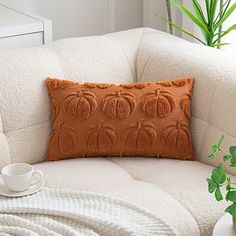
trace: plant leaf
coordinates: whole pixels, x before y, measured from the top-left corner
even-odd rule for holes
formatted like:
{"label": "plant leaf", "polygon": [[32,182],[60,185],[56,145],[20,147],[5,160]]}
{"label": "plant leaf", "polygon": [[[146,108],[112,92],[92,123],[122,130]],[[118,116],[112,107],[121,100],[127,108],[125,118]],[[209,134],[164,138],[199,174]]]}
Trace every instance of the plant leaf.
{"label": "plant leaf", "polygon": [[183,29],[177,25],[161,16],[156,13],[154,13],[156,16],[170,24],[174,26],[172,27],[174,27],[179,30],[193,38],[205,45],[207,44],[204,42],[203,41],[192,34]]}
{"label": "plant leaf", "polygon": [[225,211],[226,212],[227,212],[233,216],[236,217],[236,204],[234,203],[228,207]]}
{"label": "plant leaf", "polygon": [[208,29],[207,25],[206,25],[200,20],[195,16],[186,8],[176,0],[171,0],[171,1],[181,12],[185,14],[197,25],[207,34],[210,36],[210,33]]}
{"label": "plant leaf", "polygon": [[217,6],[218,0],[211,0],[210,9],[210,20],[209,24],[212,28],[214,22],[216,10]]}
{"label": "plant leaf", "polygon": [[224,139],[224,135],[222,135],[219,140],[217,144],[213,144],[211,147],[211,149],[212,153],[207,157],[211,158],[214,158],[219,150],[220,151],[221,151],[220,147]]}
{"label": "plant leaf", "polygon": [[215,192],[215,197],[217,201],[219,201],[223,200],[223,198],[220,188],[218,187]]}
{"label": "plant leaf", "polygon": [[236,157],[234,157],[232,156],[231,160],[231,164],[236,164]]}
{"label": "plant leaf", "polygon": [[214,146],[213,144],[211,148],[212,152],[215,152],[213,153],[217,152],[218,148],[218,145],[214,144]]}
{"label": "plant leaf", "polygon": [[223,160],[226,161],[232,158],[232,156],[230,155],[225,155],[224,157],[223,155]]}
{"label": "plant leaf", "polygon": [[231,165],[229,166],[233,167],[236,167],[236,157],[234,157],[232,156],[230,163],[231,161]]}
{"label": "plant leaf", "polygon": [[230,177],[227,177],[227,181],[226,190],[228,191],[226,197],[227,202],[228,200],[228,193],[231,189],[231,181]]}
{"label": "plant leaf", "polygon": [[236,146],[230,146],[229,150],[231,155],[232,155],[233,158],[236,158]]}
{"label": "plant leaf", "polygon": [[206,20],[202,9],[200,5],[197,0],[192,0],[193,4],[193,6],[195,13],[199,20],[203,21],[201,22],[204,23],[206,25],[207,25],[207,21]]}
{"label": "plant leaf", "polygon": [[221,11],[220,10],[216,18],[215,17],[214,25],[216,23],[220,16],[221,17],[222,17],[228,9],[229,5],[230,7],[231,0],[226,0],[223,4]]}
{"label": "plant leaf", "polygon": [[[200,5],[197,0],[192,0],[193,4],[193,6],[195,14],[197,17],[203,24],[208,25],[208,24],[205,17],[202,9]],[[202,33],[205,39],[205,41],[208,41],[208,37],[209,37],[207,33],[203,30],[202,29]]]}
{"label": "plant leaf", "polygon": [[218,38],[213,42],[213,44],[217,42],[219,39],[223,37],[229,33],[234,30],[236,30],[236,24],[233,25],[226,30],[219,33],[217,34],[220,34]]}
{"label": "plant leaf", "polygon": [[221,163],[218,167],[214,168],[214,170],[212,172],[211,178],[217,185],[222,184],[226,181],[226,176],[225,171],[222,166],[222,165]]}
{"label": "plant leaf", "polygon": [[208,157],[212,159],[216,157],[216,153],[211,153]]}
{"label": "plant leaf", "polygon": [[230,43],[216,43],[218,44],[213,44],[212,47],[218,47],[228,45],[232,44]]}
{"label": "plant leaf", "polygon": [[207,157],[211,158],[215,158],[218,150],[218,145],[215,144],[211,146],[211,154]]}
{"label": "plant leaf", "polygon": [[220,24],[221,26],[225,20],[228,19],[229,15],[230,17],[231,15],[234,11],[236,8],[236,3],[234,3],[226,12],[222,14],[222,16],[215,24],[213,28],[214,28],[214,32],[218,27],[219,29]]}
{"label": "plant leaf", "polygon": [[234,190],[232,190],[227,193],[228,197],[228,201],[229,200],[234,203],[236,203],[236,191]]}
{"label": "plant leaf", "polygon": [[210,20],[210,0],[205,0],[206,10],[208,18],[208,24]]}
{"label": "plant leaf", "polygon": [[206,179],[208,183],[208,189],[209,193],[212,193],[216,190],[217,186],[215,183],[216,182],[214,182],[210,179],[208,178]]}
{"label": "plant leaf", "polygon": [[[231,190],[231,188],[230,184],[227,184],[226,186],[226,190],[229,191]],[[226,194],[226,199],[228,202],[228,196]],[[227,194],[228,194],[228,193],[227,192]]]}

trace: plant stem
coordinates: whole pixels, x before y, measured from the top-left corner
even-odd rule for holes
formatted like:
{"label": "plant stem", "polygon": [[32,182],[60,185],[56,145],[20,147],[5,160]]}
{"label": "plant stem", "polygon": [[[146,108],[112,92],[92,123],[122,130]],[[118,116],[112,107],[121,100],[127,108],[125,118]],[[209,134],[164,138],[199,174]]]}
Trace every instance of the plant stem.
{"label": "plant stem", "polygon": [[[224,0],[220,0],[220,18],[222,16],[223,12]],[[220,37],[219,38],[217,44],[220,45],[216,47],[219,49],[220,49],[221,39],[221,37]],[[219,27],[219,36],[220,36],[221,36],[222,28],[222,23]]]}
{"label": "plant stem", "polygon": [[[168,21],[172,22],[172,14],[170,0],[166,0],[167,13]],[[173,28],[172,24],[169,23],[169,30],[170,34],[174,35],[173,34]]]}

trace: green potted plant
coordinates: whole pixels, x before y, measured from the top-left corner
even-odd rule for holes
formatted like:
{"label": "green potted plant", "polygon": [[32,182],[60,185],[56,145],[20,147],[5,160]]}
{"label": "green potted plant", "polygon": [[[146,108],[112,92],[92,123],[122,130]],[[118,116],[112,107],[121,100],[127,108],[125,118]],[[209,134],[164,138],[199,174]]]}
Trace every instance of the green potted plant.
{"label": "green potted plant", "polygon": [[[230,43],[221,42],[221,38],[222,39],[233,30],[236,30],[236,24],[234,24],[230,27],[224,31],[222,28],[223,23],[232,15],[236,8],[236,3],[232,0],[205,0],[204,5],[202,7],[198,0],[192,0],[193,7],[195,12],[192,12],[183,5],[177,0],[169,0],[171,4],[175,6],[184,14],[198,27],[199,27],[202,33],[203,37],[198,37],[187,31],[174,23],[173,23],[172,19],[166,19],[160,15],[156,14],[158,17],[165,21],[170,25],[188,35],[203,44],[212,47],[219,47]],[[206,12],[204,14],[204,7]],[[169,13],[167,17],[169,18]]]}
{"label": "green potted plant", "polygon": [[[210,177],[206,179],[208,183],[208,189],[209,193],[213,193],[215,195],[215,199],[218,201],[224,200],[224,199],[228,202],[230,202],[230,205],[226,208],[225,212],[226,212],[232,215],[234,228],[236,231],[236,183],[231,182],[230,178],[226,173],[225,169],[223,167],[222,162],[218,167],[214,168]],[[236,146],[230,146],[229,149],[229,154],[223,156],[223,161],[225,161],[229,162],[230,167],[235,168],[236,166]],[[217,144],[213,144],[211,148],[211,153],[208,158],[216,158],[218,152],[222,151],[220,145],[221,147],[224,137],[223,134]],[[222,189],[225,188],[226,191],[224,195]]]}

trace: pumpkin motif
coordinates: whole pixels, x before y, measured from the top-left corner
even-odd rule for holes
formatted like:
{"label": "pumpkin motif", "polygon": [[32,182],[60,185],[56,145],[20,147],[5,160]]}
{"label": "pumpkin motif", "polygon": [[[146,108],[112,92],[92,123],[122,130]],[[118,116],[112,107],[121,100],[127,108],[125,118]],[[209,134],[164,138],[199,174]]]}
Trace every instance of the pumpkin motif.
{"label": "pumpkin motif", "polygon": [[92,92],[80,90],[76,91],[78,92],[72,92],[70,93],[65,97],[64,106],[65,111],[71,118],[88,119],[95,110],[96,110],[97,106],[96,96]]}
{"label": "pumpkin motif", "polygon": [[61,123],[58,127],[58,128],[52,130],[50,141],[50,146],[49,151],[50,149],[52,154],[57,154],[61,153],[66,154],[70,153],[76,146],[77,142],[76,137],[76,133],[74,129],[70,127],[65,126],[62,124]]}
{"label": "pumpkin motif", "polygon": [[50,95],[51,105],[51,109],[52,123],[54,123],[56,118],[58,115],[60,108],[60,103],[58,99],[54,96]]}
{"label": "pumpkin motif", "polygon": [[190,118],[191,108],[190,109],[191,94],[188,92],[184,94],[181,99],[180,104],[181,109],[183,110],[186,117],[186,118]]}
{"label": "pumpkin motif", "polygon": [[166,127],[162,133],[161,138],[162,142],[168,146],[172,148],[179,149],[185,149],[189,147],[191,143],[190,138],[190,134],[189,130],[188,125],[184,124],[181,120],[176,121],[178,122],[172,123]]}
{"label": "pumpkin motif", "polygon": [[173,96],[173,95],[171,92],[163,90],[159,90],[161,89],[159,88],[154,91],[148,93],[142,97],[141,106],[143,110],[148,116],[153,118],[158,116],[159,118],[163,118],[167,116],[172,112],[175,107],[175,102]]}
{"label": "pumpkin motif", "polygon": [[115,86],[114,84],[110,84],[105,83],[101,84],[97,84],[97,88],[104,89],[109,88]]}
{"label": "pumpkin motif", "polygon": [[102,105],[102,110],[106,115],[107,116],[113,119],[117,118],[121,120],[126,118],[130,116],[134,111],[136,108],[136,99],[134,95],[132,93],[122,92],[122,90],[120,90],[115,93],[108,94],[103,100]]}
{"label": "pumpkin motif", "polygon": [[75,84],[75,82],[67,80],[60,80],[51,78],[47,78],[47,84],[50,89],[56,89],[60,88],[64,89]]}
{"label": "pumpkin motif", "polygon": [[171,87],[172,85],[173,84],[169,81],[160,81],[162,82],[158,82],[155,84],[160,85],[166,87]]}
{"label": "pumpkin motif", "polygon": [[172,81],[172,84],[177,87],[182,87],[186,85],[186,84],[191,82],[192,79],[190,78],[186,79],[179,79]]}
{"label": "pumpkin motif", "polygon": [[134,88],[138,89],[142,89],[150,85],[148,84],[150,83],[135,83],[134,86]]}
{"label": "pumpkin motif", "polygon": [[112,150],[112,149],[115,145],[117,141],[117,135],[114,129],[109,125],[107,125],[102,122],[97,125],[98,126],[93,126],[87,131],[86,144],[88,149],[93,151],[97,151],[106,152]]}
{"label": "pumpkin motif", "polygon": [[115,86],[114,84],[103,83],[99,84],[101,83],[97,84],[99,83],[90,83],[86,82],[85,84],[84,82],[84,86],[90,88],[97,88],[104,89]]}
{"label": "pumpkin motif", "polygon": [[150,83],[146,82],[148,83],[137,83],[123,84],[119,86],[127,89],[137,88],[135,89],[142,89],[148,86],[149,86]]}
{"label": "pumpkin motif", "polygon": [[120,87],[127,89],[132,89],[134,87],[133,84],[134,83],[131,83],[127,84],[121,84]]}
{"label": "pumpkin motif", "polygon": [[125,143],[126,147],[132,150],[145,150],[150,149],[150,148],[153,144],[155,141],[157,137],[157,133],[155,128],[152,123],[146,122],[145,122],[142,120],[140,120],[137,124],[133,125],[128,129],[127,134],[125,137]]}

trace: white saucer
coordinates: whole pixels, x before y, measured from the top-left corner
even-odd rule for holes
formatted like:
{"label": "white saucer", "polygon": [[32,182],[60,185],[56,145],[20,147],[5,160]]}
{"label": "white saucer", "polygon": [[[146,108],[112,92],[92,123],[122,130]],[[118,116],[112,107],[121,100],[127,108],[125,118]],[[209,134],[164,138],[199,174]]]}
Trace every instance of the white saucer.
{"label": "white saucer", "polygon": [[7,197],[21,197],[33,194],[41,190],[44,186],[44,181],[41,181],[40,183],[30,186],[27,190],[20,192],[15,192],[11,191],[4,185],[1,175],[0,176],[0,195]]}

